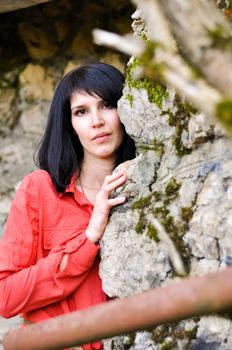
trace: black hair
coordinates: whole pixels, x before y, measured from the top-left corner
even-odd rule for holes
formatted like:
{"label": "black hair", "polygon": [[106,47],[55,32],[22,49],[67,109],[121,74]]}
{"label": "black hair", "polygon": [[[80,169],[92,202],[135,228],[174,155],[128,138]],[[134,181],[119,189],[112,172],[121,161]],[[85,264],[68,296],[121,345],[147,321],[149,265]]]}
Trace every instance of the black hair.
{"label": "black hair", "polygon": [[[36,159],[36,163],[38,167],[48,172],[57,191],[61,193],[65,191],[66,188],[69,184],[74,173],[80,174],[83,157],[83,148],[71,124],[71,112],[70,101],[74,92],[84,92],[91,95],[97,95],[111,106],[117,108],[117,103],[121,96],[124,82],[124,75],[117,69],[109,64],[99,63],[87,64],[73,70],[63,77],[56,89],[52,100],[48,117],[48,122],[43,136],[40,142]],[[124,139],[118,151],[116,162],[115,166],[125,161],[135,157],[135,145],[133,141],[125,131]]]}

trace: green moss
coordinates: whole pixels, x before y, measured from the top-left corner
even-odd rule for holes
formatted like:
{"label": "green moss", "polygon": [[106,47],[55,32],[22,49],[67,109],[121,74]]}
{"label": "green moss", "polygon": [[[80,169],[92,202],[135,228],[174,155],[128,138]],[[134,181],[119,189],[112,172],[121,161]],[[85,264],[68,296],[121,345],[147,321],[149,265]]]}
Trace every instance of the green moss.
{"label": "green moss", "polygon": [[135,232],[141,234],[145,228],[147,224],[146,218],[145,217],[144,208],[148,207],[151,203],[151,201],[152,195],[150,195],[146,197],[141,197],[136,201],[132,204],[132,210],[139,209],[140,209],[139,214],[139,219],[135,226]]}
{"label": "green moss", "polygon": [[169,198],[171,197],[172,198],[174,197],[175,199],[178,194],[179,190],[181,186],[182,185],[178,182],[177,181],[173,176],[169,181],[167,185],[166,186],[165,191],[165,195]]}
{"label": "green moss", "polygon": [[160,81],[164,80],[162,79],[164,68],[165,70],[165,65],[161,63],[155,63],[153,59],[156,48],[160,46],[160,44],[154,42],[149,39],[146,32],[142,31],[140,34],[140,38],[145,42],[146,46],[146,48],[140,57],[141,62],[143,62],[143,67],[144,75],[152,80]]}
{"label": "green moss", "polygon": [[125,99],[129,101],[131,109],[133,105],[133,95],[131,94],[127,94],[126,96],[125,94]]}
{"label": "green moss", "polygon": [[154,210],[154,215],[157,217],[161,217],[166,218],[166,217],[169,213],[169,209],[165,206],[157,206],[159,207],[155,207]]}
{"label": "green moss", "polygon": [[139,218],[137,223],[135,227],[135,229],[136,233],[141,234],[144,230],[146,228],[147,222],[145,214],[143,209],[141,209],[139,213]]}
{"label": "green moss", "polygon": [[147,227],[147,233],[146,233],[149,238],[157,242],[157,244],[160,240],[158,236],[157,230],[156,229],[152,224],[148,224]]}
{"label": "green moss", "polygon": [[[185,345],[185,349],[190,349],[191,347],[191,341],[195,339],[196,339],[197,330],[198,326],[197,325],[191,329],[190,330],[186,330],[179,325],[179,323],[175,322],[177,323],[173,323],[159,326],[154,329],[151,334],[152,336],[152,340],[153,340],[155,344],[160,344],[160,349],[165,350],[169,349],[176,350],[178,345],[178,340],[184,340],[186,341]],[[195,318],[196,322],[199,318]]]}
{"label": "green moss", "polygon": [[139,144],[137,144],[137,148],[141,151],[145,153],[147,153],[145,152],[152,150],[150,151],[155,151],[154,147],[152,146],[154,145],[141,143]]}
{"label": "green moss", "polygon": [[218,120],[222,123],[226,130],[230,132],[232,135],[232,99],[228,99],[227,101],[226,99],[216,105],[216,113],[215,113]]}
{"label": "green moss", "polygon": [[164,143],[155,139],[154,138],[152,143],[154,147],[154,150],[161,156],[163,155],[164,151]]}
{"label": "green moss", "polygon": [[157,155],[162,156],[164,152],[164,143],[155,139],[154,139],[151,144],[139,144],[138,143],[137,148],[145,152],[151,150],[157,153]]}
{"label": "green moss", "polygon": [[231,34],[226,28],[221,25],[217,24],[213,29],[209,29],[208,32],[208,34],[211,39],[211,46],[213,47],[220,48],[225,50],[229,49],[230,51],[232,48]]}
{"label": "green moss", "polygon": [[136,333],[134,332],[132,333],[130,333],[125,336],[124,341],[124,345],[123,343],[124,349],[125,350],[127,350],[131,348],[134,344]]}
{"label": "green moss", "polygon": [[146,197],[141,197],[136,201],[132,204],[132,210],[137,209],[143,209],[149,206],[151,202],[152,195],[150,195]]}
{"label": "green moss", "polygon": [[155,103],[161,110],[163,101],[167,99],[169,95],[168,92],[164,86],[160,84],[156,84],[151,80],[145,77],[141,77],[140,79],[135,80],[133,76],[135,71],[138,67],[142,67],[142,62],[140,59],[136,58],[128,65],[126,73],[126,85],[130,88],[142,89],[146,89],[148,96],[149,101],[152,103]]}
{"label": "green moss", "polygon": [[189,222],[193,214],[193,207],[195,203],[193,202],[191,207],[184,207],[180,208],[179,221],[178,219],[174,220],[174,217],[171,215],[169,207],[172,202],[177,199],[181,185],[173,176],[168,182],[163,191],[155,191],[146,197],[141,197],[131,205],[133,210],[138,210],[139,214],[139,218],[134,230],[140,234],[146,231],[147,236],[158,243],[159,239],[157,232],[150,222],[147,222],[146,215],[148,209],[159,221],[163,226],[165,230],[173,241],[177,250],[181,256],[185,266],[185,269],[188,273],[190,269],[190,258],[191,252],[190,248],[183,240],[183,236],[187,230]]}
{"label": "green moss", "polygon": [[165,111],[162,112],[163,115],[168,115],[168,122],[170,126],[175,127],[175,133],[173,136],[172,142],[175,147],[177,155],[180,157],[191,153],[192,149],[186,148],[183,144],[181,137],[183,131],[188,129],[188,124],[192,114],[195,114],[197,111],[190,103],[181,101],[178,95],[176,95],[174,104],[176,108],[176,110],[172,111],[169,109]]}
{"label": "green moss", "polygon": [[161,200],[162,198],[162,192],[160,191],[154,191],[152,194],[155,199],[157,202]]}
{"label": "green moss", "polygon": [[139,220],[136,225],[135,228],[136,233],[142,233],[143,229],[144,229],[144,225],[142,221],[140,220]]}
{"label": "green moss", "polygon": [[142,81],[143,88],[145,88],[146,89],[148,94],[148,98],[150,102],[156,104],[161,110],[162,108],[163,100],[167,100],[168,96],[168,93],[166,89],[162,85],[158,84],[154,84],[152,81],[145,78]]}
{"label": "green moss", "polygon": [[175,222],[173,217],[170,213],[169,206],[179,195],[179,190],[181,185],[173,176],[167,184],[163,192],[161,201],[159,197],[159,205],[153,208],[153,212],[154,216],[158,219],[163,226],[165,230],[173,241],[175,246],[182,258],[184,262],[186,271],[188,272],[190,268],[190,255],[191,251],[187,244],[183,241],[182,237],[188,228],[188,223],[191,218],[193,213],[192,208],[182,208],[180,212],[181,220]]}
{"label": "green moss", "polygon": [[170,339],[170,340],[163,342],[160,347],[160,350],[172,350],[176,349],[177,343],[176,341]]}
{"label": "green moss", "polygon": [[153,50],[155,49],[157,45],[150,40],[147,35],[143,30],[140,34],[140,38],[146,43],[147,47],[151,48]]}
{"label": "green moss", "polygon": [[193,215],[193,211],[192,207],[182,207],[181,210],[181,218],[184,220],[182,221],[189,222]]}
{"label": "green moss", "polygon": [[134,74],[137,68],[142,66],[142,62],[137,58],[134,58],[129,64],[127,67],[126,72],[126,85],[130,88],[134,87],[134,85],[136,82],[133,78],[133,74]]}
{"label": "green moss", "polygon": [[183,144],[182,140],[178,137],[176,138],[174,138],[173,143],[175,145],[176,149],[176,151],[179,157],[183,157],[184,155],[191,154],[192,150],[193,149],[186,148]]}

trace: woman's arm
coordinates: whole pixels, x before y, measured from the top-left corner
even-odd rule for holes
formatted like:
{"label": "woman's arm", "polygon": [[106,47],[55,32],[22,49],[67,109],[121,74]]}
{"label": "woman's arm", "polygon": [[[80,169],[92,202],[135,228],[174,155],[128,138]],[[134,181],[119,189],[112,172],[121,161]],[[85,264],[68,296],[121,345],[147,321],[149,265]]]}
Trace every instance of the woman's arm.
{"label": "woman's arm", "polygon": [[[127,169],[124,167],[123,169],[106,177],[100,191],[97,195],[92,215],[88,226],[86,230],[86,238],[93,243],[97,243],[103,234],[108,221],[110,210],[113,206],[119,205],[125,202],[126,198],[124,196],[111,199],[110,196],[112,192],[126,181],[125,170]],[[68,259],[68,254],[64,254],[60,264],[60,270],[63,271],[66,267]]]}
{"label": "woman's arm", "polygon": [[[40,308],[63,299],[74,291],[83,281],[86,277],[95,260],[97,254],[99,250],[99,246],[91,242],[86,236],[84,231],[64,244],[53,248],[47,257],[36,261],[39,236],[39,198],[37,189],[30,177],[26,177],[23,181],[19,189],[13,202],[7,222],[3,238],[0,244],[0,314],[6,317],[11,317],[19,313],[29,311],[35,309]],[[61,272],[60,265],[62,258],[66,253],[68,256],[66,268]]]}
{"label": "woman's arm", "polygon": [[101,189],[97,195],[93,211],[86,233],[87,237],[93,242],[98,242],[102,236],[104,232],[106,226],[108,222],[109,213],[111,208],[117,205],[119,205],[125,202],[126,198],[125,196],[115,198],[111,199],[110,196],[112,192],[126,181],[125,170],[123,169],[118,172],[108,176],[107,175],[105,179]]}
{"label": "woman's arm", "polygon": [[87,230],[65,243],[57,246],[52,249],[47,257],[36,261],[39,233],[39,197],[38,192],[30,178],[26,177],[22,183],[17,193],[10,212],[2,242],[0,244],[0,314],[5,317],[11,317],[19,313],[29,311],[43,307],[61,300],[65,298],[80,286],[86,277],[95,260],[97,254],[100,248],[97,243],[103,234],[107,223],[110,210],[113,206],[123,203],[126,199],[122,197],[111,199],[109,198],[112,191],[125,182],[124,170],[115,174],[107,176],[99,193],[97,196],[95,205]]}

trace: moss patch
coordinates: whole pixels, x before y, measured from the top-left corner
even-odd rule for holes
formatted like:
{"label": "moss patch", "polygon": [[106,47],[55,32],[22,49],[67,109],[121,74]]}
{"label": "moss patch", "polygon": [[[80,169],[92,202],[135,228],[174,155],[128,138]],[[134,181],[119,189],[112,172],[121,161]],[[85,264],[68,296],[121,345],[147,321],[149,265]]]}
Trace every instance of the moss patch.
{"label": "moss patch", "polygon": [[226,130],[232,134],[232,100],[230,99],[227,100],[225,99],[217,105],[215,114],[218,120],[222,123]]}
{"label": "moss patch", "polygon": [[134,344],[136,333],[134,332],[132,333],[130,333],[125,336],[124,342],[123,346],[124,344],[124,350],[127,350],[131,348],[131,346],[135,345]]}
{"label": "moss patch", "polygon": [[137,148],[143,151],[144,152],[146,152],[150,150],[154,151],[158,156],[162,156],[164,152],[164,143],[155,139],[153,139],[153,141],[149,144],[142,143],[138,144],[137,143]]}
{"label": "moss patch", "polygon": [[192,219],[194,202],[191,207],[182,207],[179,211],[179,216],[177,220],[175,220],[170,211],[170,205],[178,198],[181,185],[173,176],[168,182],[163,190],[164,191],[155,191],[146,197],[142,197],[140,198],[132,204],[132,210],[139,210],[139,219],[135,226],[135,231],[140,234],[146,232],[148,237],[158,243],[160,240],[156,229],[147,221],[146,212],[151,212],[160,222],[173,241],[177,250],[181,256],[185,265],[185,269],[188,273],[190,269],[190,256],[191,252],[190,248],[183,240],[183,236],[188,229],[190,220]]}
{"label": "moss patch", "polygon": [[132,210],[137,209],[143,209],[147,207],[151,204],[152,194],[146,197],[141,197],[136,201],[132,204]]}
{"label": "moss patch", "polygon": [[147,231],[146,233],[149,238],[157,242],[157,244],[160,240],[158,236],[157,230],[156,229],[153,225],[149,223],[147,226]]}
{"label": "moss patch", "polygon": [[167,185],[166,184],[165,193],[166,197],[170,198],[168,199],[173,199],[173,198],[175,199],[178,194],[179,188],[180,190],[181,185],[175,178],[171,178]]}
{"label": "moss patch", "polygon": [[126,73],[126,79],[125,83],[130,89],[133,88],[140,90],[144,88],[147,92],[149,101],[156,104],[160,109],[162,108],[163,100],[167,100],[168,96],[169,96],[168,92],[164,86],[160,84],[157,84],[151,80],[144,76],[139,79],[134,79],[134,75],[135,71],[138,67],[142,67],[143,64],[141,60],[137,58],[136,58],[128,65]]}
{"label": "moss patch", "polygon": [[175,133],[173,137],[172,142],[175,147],[177,155],[181,157],[192,152],[192,149],[188,148],[186,148],[183,144],[181,137],[184,130],[188,130],[188,124],[192,114],[194,114],[198,111],[196,109],[192,107],[192,105],[187,102],[182,102],[179,96],[177,95],[176,95],[174,104],[176,108],[172,110],[168,109],[168,110],[162,112],[163,115],[168,115],[168,122],[170,126],[175,127]]}
{"label": "moss patch", "polygon": [[136,332],[132,332],[127,334],[123,336],[121,336],[119,337],[119,341],[118,343],[117,339],[112,339],[111,344],[111,350],[115,350],[119,348],[117,347],[120,347],[120,349],[128,350],[134,345],[136,334]]}
{"label": "moss patch", "polygon": [[208,30],[208,34],[211,39],[211,46],[214,48],[219,48],[225,50],[230,50],[232,49],[232,45],[231,34],[226,28],[221,25],[217,24],[213,29]]}
{"label": "moss patch", "polygon": [[133,105],[133,95],[131,94],[127,94],[127,96],[126,94],[124,98],[129,101],[131,109]]}
{"label": "moss patch", "polygon": [[160,344],[160,349],[165,350],[170,350],[168,349],[176,350],[178,347],[178,340],[187,340],[186,349],[190,349],[191,343],[192,340],[196,339],[197,330],[198,326],[197,325],[191,329],[190,330],[186,330],[180,327],[181,326],[177,323],[170,323],[172,324],[163,325],[156,327],[152,332],[152,340],[153,340],[155,344]]}

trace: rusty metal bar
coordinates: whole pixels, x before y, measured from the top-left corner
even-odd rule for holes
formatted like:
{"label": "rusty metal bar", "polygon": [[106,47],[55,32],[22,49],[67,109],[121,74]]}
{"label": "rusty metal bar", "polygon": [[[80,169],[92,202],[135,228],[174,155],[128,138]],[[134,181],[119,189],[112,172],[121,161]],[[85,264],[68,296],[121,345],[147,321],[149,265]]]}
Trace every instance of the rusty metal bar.
{"label": "rusty metal bar", "polygon": [[194,278],[187,278],[176,283],[173,283],[163,288],[162,287],[150,290],[121,300],[117,299],[104,304],[98,305],[91,308],[61,316],[45,321],[23,328],[12,330],[5,335],[3,344],[5,350],[54,350],[90,342],[95,340],[104,339],[134,331],[146,329],[162,324],[168,323],[191,317],[224,311],[232,308],[232,266],[220,271],[203,276]]}

